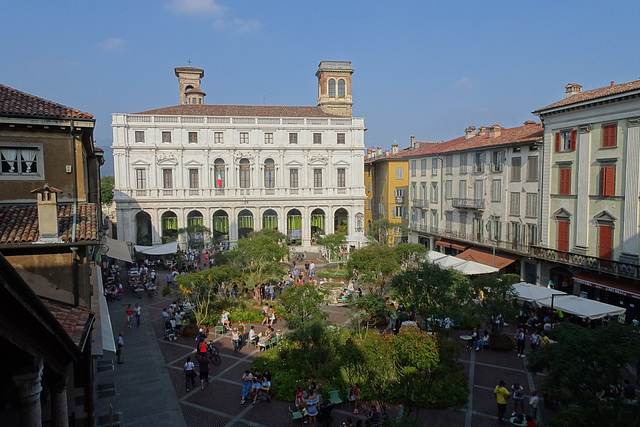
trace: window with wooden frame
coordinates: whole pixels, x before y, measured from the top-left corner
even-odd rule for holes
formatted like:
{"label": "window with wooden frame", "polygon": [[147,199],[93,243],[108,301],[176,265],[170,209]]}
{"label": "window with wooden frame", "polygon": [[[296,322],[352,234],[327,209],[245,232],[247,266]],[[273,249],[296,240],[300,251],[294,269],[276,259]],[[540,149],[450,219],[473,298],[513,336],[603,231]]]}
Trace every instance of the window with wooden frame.
{"label": "window with wooden frame", "polygon": [[265,133],[264,136],[264,143],[267,144],[273,144],[274,142],[274,134],[272,133]]}
{"label": "window with wooden frame", "polygon": [[135,142],[138,143],[144,143],[145,141],[145,132],[143,131],[135,131]]}
{"label": "window with wooden frame", "polygon": [[538,181],[539,177],[539,167],[538,156],[529,156],[527,160],[527,182],[533,182]]}
{"label": "window with wooden frame", "polygon": [[600,167],[600,196],[615,196],[615,165],[608,165]]}
{"label": "window with wooden frame", "polygon": [[346,186],[346,169],[344,168],[338,168],[337,171],[337,187],[340,188],[345,188]]}
{"label": "window with wooden frame", "polygon": [[346,140],[346,136],[345,133],[337,133],[337,144],[345,144]]}
{"label": "window with wooden frame", "polygon": [[610,124],[602,126],[602,147],[613,147],[617,146],[617,124]]}
{"label": "window with wooden frame", "polygon": [[249,144],[249,133],[247,132],[240,132],[240,144]]}
{"label": "window with wooden frame", "polygon": [[564,166],[559,168],[558,183],[558,194],[563,195],[567,195],[571,194],[571,167]]}
{"label": "window with wooden frame", "polygon": [[224,140],[224,136],[223,132],[214,132],[214,143],[217,144],[222,144]]}
{"label": "window with wooden frame", "polygon": [[313,172],[314,188],[322,188],[322,169],[320,168],[316,168],[312,170],[314,171]]}
{"label": "window with wooden frame", "polygon": [[599,234],[598,239],[598,257],[606,259],[612,259],[613,249],[613,226],[608,223],[598,223],[598,230]]}
{"label": "window with wooden frame", "polygon": [[562,218],[564,219],[558,219],[557,245],[557,249],[561,251],[569,251],[569,223],[568,219]]}
{"label": "window with wooden frame", "polygon": [[577,130],[564,130],[566,131],[555,132],[555,151],[558,152],[573,151],[576,149],[577,135]]}
{"label": "window with wooden frame", "polygon": [[162,143],[171,143],[171,131],[162,131]]}
{"label": "window with wooden frame", "polygon": [[189,143],[197,143],[198,141],[198,133],[196,132],[188,132],[188,139]]}
{"label": "window with wooden frame", "polygon": [[513,182],[520,182],[521,180],[521,164],[522,160],[521,157],[512,157],[511,160],[511,174],[510,181]]}
{"label": "window with wooden frame", "polygon": [[298,188],[299,184],[299,178],[298,170],[297,168],[294,168],[290,169],[290,188]]}
{"label": "window with wooden frame", "polygon": [[322,144],[322,133],[313,133],[313,144]]}
{"label": "window with wooden frame", "polygon": [[289,133],[289,144],[298,144],[298,134],[296,133]]}
{"label": "window with wooden frame", "polygon": [[192,168],[193,169],[188,169],[189,183],[189,188],[192,189],[198,189],[199,187],[199,171],[198,169]]}

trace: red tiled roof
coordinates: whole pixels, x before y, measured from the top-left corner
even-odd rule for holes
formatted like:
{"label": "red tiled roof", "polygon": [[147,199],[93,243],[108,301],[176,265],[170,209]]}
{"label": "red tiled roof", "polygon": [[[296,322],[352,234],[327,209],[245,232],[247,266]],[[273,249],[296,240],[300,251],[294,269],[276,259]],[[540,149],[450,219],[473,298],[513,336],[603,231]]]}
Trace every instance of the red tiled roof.
{"label": "red tiled roof", "polygon": [[468,139],[464,136],[440,143],[425,146],[413,151],[409,157],[413,157],[459,151],[469,150],[515,143],[521,143],[542,141],[543,129],[539,123],[534,123],[512,128],[501,128],[499,137],[489,137],[489,130],[482,136],[476,135]]}
{"label": "red tiled roof", "polygon": [[92,119],[92,115],[82,111],[78,110],[25,93],[4,85],[0,85],[0,116],[39,118],[69,118]]}
{"label": "red tiled roof", "polygon": [[581,102],[614,95],[636,90],[640,90],[640,80],[630,82],[591,90],[577,93],[570,97],[566,98],[542,108],[535,110],[534,113],[542,112],[546,110],[569,105]]}
{"label": "red tiled roof", "polygon": [[91,324],[90,319],[94,316],[91,311],[79,307],[75,307],[59,302],[41,298],[41,300],[47,309],[51,312],[74,342],[79,347],[85,341],[85,337],[89,332],[89,328]]}
{"label": "red tiled roof", "polygon": [[343,117],[325,113],[320,107],[314,106],[254,106],[232,105],[178,105],[145,111],[133,114],[156,115],[182,115],[238,117],[239,116],[264,117]]}
{"label": "red tiled roof", "polygon": [[[34,204],[15,206],[0,205],[0,240],[0,244],[20,244],[37,242],[39,236],[37,206]],[[96,207],[92,204],[80,203],[78,206],[76,232],[76,240],[81,241],[97,241]],[[72,238],[73,210],[73,204],[58,205],[58,228],[62,242],[70,242]]]}

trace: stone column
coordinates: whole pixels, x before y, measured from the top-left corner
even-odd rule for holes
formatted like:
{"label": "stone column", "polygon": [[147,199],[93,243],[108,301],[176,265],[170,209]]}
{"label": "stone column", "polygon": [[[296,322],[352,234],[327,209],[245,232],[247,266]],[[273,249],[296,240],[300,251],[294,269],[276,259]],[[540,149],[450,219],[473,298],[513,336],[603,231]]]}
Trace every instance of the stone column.
{"label": "stone column", "polygon": [[67,376],[64,376],[51,384],[51,397],[52,427],[68,427],[68,414],[67,391]]}
{"label": "stone column", "polygon": [[43,364],[42,359],[36,358],[33,365],[16,369],[15,373],[12,377],[13,382],[16,383],[20,405],[20,425],[27,427],[42,426],[42,418],[40,396],[42,389],[41,383],[43,371]]}
{"label": "stone column", "polygon": [[300,209],[301,213],[301,228],[302,226],[301,235],[301,244],[303,248],[307,251],[311,249],[311,209],[308,205]]}
{"label": "stone column", "polygon": [[590,168],[589,162],[590,158],[590,137],[591,125],[579,126],[578,132],[577,151],[577,164],[574,166],[578,169],[576,174],[577,180],[576,184],[577,194],[575,218],[575,251],[581,253],[586,254],[588,248],[589,228],[589,190]]}
{"label": "stone column", "polygon": [[623,193],[625,196],[623,204],[623,224],[622,253],[620,257],[620,261],[638,263],[638,205],[639,185],[638,181],[640,176],[640,118],[627,120],[627,126],[626,151],[624,155],[623,163],[625,167],[623,171],[625,177]]}

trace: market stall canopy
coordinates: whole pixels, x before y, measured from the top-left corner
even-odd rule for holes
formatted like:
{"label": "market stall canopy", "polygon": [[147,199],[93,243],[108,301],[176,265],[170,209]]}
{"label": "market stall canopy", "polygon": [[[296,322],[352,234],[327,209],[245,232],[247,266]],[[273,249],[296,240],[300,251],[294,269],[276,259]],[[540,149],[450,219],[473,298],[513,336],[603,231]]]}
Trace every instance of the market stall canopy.
{"label": "market stall canopy", "polygon": [[503,253],[494,255],[491,250],[486,250],[475,248],[471,248],[455,256],[458,258],[468,260],[495,267],[500,270],[506,267],[519,259],[518,257]]}
{"label": "market stall canopy", "polygon": [[466,275],[475,275],[493,273],[498,271],[498,269],[493,267],[472,261],[465,260],[438,252],[431,251],[426,255],[429,261],[444,268],[452,268]]}
{"label": "market stall canopy", "polygon": [[131,263],[132,260],[129,248],[126,242],[113,239],[105,237],[103,243],[109,249],[103,254],[111,258],[120,260],[125,261]]}
{"label": "market stall canopy", "polygon": [[562,312],[575,315],[579,317],[591,320],[603,318],[608,315],[613,316],[621,315],[625,313],[626,309],[607,304],[601,302],[572,295],[559,295],[561,296],[550,297],[536,301],[540,306],[551,307],[553,301],[553,309],[561,310]]}
{"label": "market stall canopy", "polygon": [[[540,300],[551,297],[551,295],[566,295],[566,293],[561,291],[537,285],[524,282],[513,284],[512,287],[516,294],[518,299],[531,302]],[[559,300],[554,298],[554,302]]]}
{"label": "market stall canopy", "polygon": [[173,254],[178,251],[178,242],[171,242],[166,244],[157,246],[143,246],[135,245],[134,247],[137,252],[143,253],[149,255],[162,255]]}

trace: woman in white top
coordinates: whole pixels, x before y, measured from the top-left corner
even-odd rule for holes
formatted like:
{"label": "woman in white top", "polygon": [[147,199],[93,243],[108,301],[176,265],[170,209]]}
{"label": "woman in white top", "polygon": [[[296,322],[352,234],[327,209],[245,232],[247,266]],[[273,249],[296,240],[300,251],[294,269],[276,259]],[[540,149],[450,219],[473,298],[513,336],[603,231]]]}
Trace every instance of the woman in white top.
{"label": "woman in white top", "polygon": [[232,340],[233,344],[234,352],[237,352],[239,350],[240,334],[237,328],[234,328],[232,332]]}
{"label": "woman in white top", "polygon": [[187,393],[190,390],[189,385],[190,383],[193,388],[196,384],[195,380],[196,374],[194,370],[194,363],[192,362],[190,357],[187,357],[184,367],[186,385],[186,389]]}

